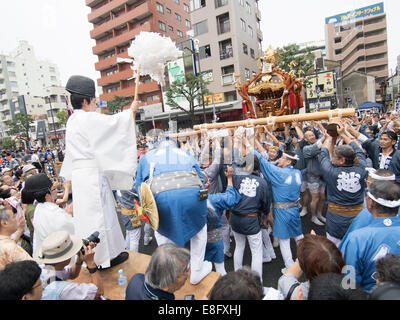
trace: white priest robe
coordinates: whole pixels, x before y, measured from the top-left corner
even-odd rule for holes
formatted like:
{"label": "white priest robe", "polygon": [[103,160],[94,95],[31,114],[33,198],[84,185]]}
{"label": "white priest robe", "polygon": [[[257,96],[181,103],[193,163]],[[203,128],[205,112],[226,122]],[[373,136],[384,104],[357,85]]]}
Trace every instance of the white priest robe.
{"label": "white priest robe", "polygon": [[95,231],[99,232],[100,242],[95,249],[95,263],[99,266],[106,268],[110,266],[110,261],[124,251],[125,243],[115,208],[115,202],[113,197],[112,190],[131,190],[137,165],[137,157],[135,123],[131,109],[110,116],[94,112],[86,112],[82,110],[75,110],[68,120],[66,128],[66,152],[60,175],[71,182],[73,199],[73,212],[76,235],[86,238]]}

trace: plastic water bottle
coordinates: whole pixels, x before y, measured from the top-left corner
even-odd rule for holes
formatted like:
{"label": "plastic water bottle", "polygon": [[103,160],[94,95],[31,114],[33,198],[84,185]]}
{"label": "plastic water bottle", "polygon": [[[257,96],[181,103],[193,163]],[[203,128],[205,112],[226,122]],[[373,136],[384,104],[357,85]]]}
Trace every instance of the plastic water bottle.
{"label": "plastic water bottle", "polygon": [[118,283],[120,291],[120,296],[125,299],[126,290],[127,284],[127,278],[125,274],[124,273],[123,269],[119,269],[118,274]]}

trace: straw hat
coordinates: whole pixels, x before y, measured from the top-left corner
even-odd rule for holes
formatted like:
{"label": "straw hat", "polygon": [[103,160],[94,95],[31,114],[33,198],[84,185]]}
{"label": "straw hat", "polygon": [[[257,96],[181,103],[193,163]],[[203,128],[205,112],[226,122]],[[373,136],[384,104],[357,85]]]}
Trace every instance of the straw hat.
{"label": "straw hat", "polygon": [[79,252],[83,245],[83,241],[78,237],[73,235],[69,235],[68,231],[58,231],[51,234],[44,239],[41,246],[34,257],[37,262],[41,264],[55,264],[67,260],[71,258]]}

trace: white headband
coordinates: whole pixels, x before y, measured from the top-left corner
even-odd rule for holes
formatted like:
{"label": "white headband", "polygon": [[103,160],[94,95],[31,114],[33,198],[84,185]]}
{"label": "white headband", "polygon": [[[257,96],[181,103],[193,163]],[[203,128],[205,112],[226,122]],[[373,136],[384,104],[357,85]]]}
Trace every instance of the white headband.
{"label": "white headband", "polygon": [[374,201],[382,205],[383,206],[390,208],[395,208],[400,206],[400,200],[395,201],[387,200],[380,198],[375,198],[368,190],[367,195],[367,196],[371,198]]}
{"label": "white headband", "polygon": [[364,169],[368,171],[370,177],[376,180],[385,181],[393,181],[395,180],[395,176],[394,174],[390,176],[380,176],[375,173],[376,171],[376,169],[372,168],[366,168]]}
{"label": "white headband", "polygon": [[283,153],[283,155],[292,160],[294,160],[298,161],[299,159],[299,157],[297,155],[293,156],[288,155],[287,153]]}

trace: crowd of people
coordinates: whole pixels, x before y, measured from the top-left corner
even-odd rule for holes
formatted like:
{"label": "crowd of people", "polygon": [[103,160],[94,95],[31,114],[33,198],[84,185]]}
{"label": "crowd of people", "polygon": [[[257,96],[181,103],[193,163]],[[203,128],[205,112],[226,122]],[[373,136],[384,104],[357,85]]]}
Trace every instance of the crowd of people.
{"label": "crowd of people", "polygon": [[[151,135],[136,136],[135,124],[136,102],[128,110],[112,116],[96,114],[94,83],[86,77],[73,76],[67,85],[74,111],[67,124],[66,149],[46,150],[31,152],[2,152],[0,227],[0,299],[42,299],[46,300],[99,299],[104,298],[104,285],[98,271],[119,265],[129,258],[129,252],[138,252],[142,231],[146,246],[154,239],[158,244],[145,273],[133,275],[126,289],[126,300],[174,300],[176,292],[188,281],[197,286],[213,269],[221,275],[205,299],[216,300],[321,300],[400,299],[400,219],[398,215],[400,206],[400,115],[395,112],[382,113],[378,110],[344,119],[286,123],[282,126],[239,127],[234,129],[202,130],[201,135],[179,136],[153,131]],[[149,186],[157,207],[159,224],[155,231],[138,215],[138,203],[144,206],[141,194],[144,185]],[[282,256],[282,274],[275,287],[265,287],[263,283],[263,264],[276,259],[278,247]],[[324,228],[325,235],[305,234],[300,221],[309,214],[313,225]],[[91,284],[84,284],[69,281],[78,277],[83,263],[91,275]],[[251,266],[242,265],[247,241],[251,252]],[[225,271],[225,260],[233,256],[234,271]],[[291,238],[298,247],[295,256],[291,249]],[[231,249],[231,236],[235,242],[235,250]],[[116,211],[120,211],[121,227]]]}

